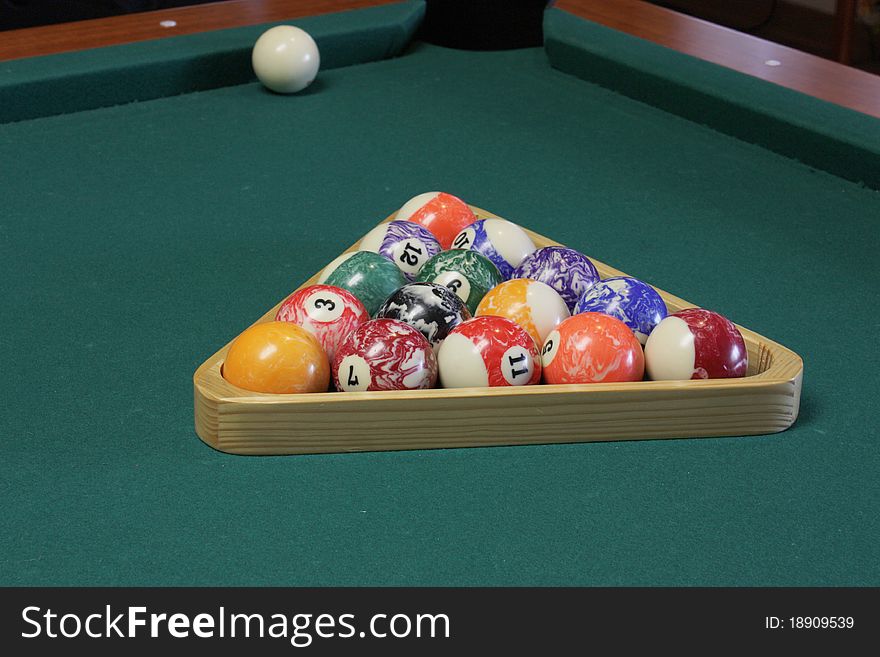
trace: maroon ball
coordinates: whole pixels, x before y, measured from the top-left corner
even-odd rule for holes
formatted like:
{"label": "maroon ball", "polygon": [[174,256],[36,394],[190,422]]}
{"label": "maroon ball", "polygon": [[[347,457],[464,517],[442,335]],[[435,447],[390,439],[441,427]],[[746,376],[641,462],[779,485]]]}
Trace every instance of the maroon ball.
{"label": "maroon ball", "polygon": [[351,332],[338,348],[331,367],[333,380],[338,391],[367,391],[425,389],[435,386],[438,374],[437,362],[431,344],[418,330],[401,321],[381,318],[368,321]]}
{"label": "maroon ball", "polygon": [[654,380],[677,380],[742,377],[746,375],[748,366],[748,353],[742,335],[732,322],[716,312],[698,308],[691,308],[670,315],[657,324],[649,336],[645,346],[646,369],[650,378]]}

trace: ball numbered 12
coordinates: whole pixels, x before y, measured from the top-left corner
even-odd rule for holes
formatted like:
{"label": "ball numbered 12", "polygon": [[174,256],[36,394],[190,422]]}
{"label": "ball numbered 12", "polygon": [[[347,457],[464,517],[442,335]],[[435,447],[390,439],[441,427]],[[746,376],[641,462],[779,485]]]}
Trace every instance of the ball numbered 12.
{"label": "ball numbered 12", "polygon": [[441,252],[440,244],[431,232],[422,226],[409,221],[392,221],[378,225],[366,235],[359,244],[359,250],[375,252],[384,256],[396,264],[411,281],[427,261]]}

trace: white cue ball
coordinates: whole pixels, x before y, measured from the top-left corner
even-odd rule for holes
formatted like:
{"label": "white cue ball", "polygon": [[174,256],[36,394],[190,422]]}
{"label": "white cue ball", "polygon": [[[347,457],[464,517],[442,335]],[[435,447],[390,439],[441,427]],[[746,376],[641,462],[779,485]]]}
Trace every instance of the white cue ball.
{"label": "white cue ball", "polygon": [[316,43],[308,33],[298,27],[283,25],[271,28],[262,34],[255,43],[252,53],[252,66],[257,77],[264,86],[277,93],[294,93],[302,90],[312,83],[318,72],[320,64],[320,56]]}

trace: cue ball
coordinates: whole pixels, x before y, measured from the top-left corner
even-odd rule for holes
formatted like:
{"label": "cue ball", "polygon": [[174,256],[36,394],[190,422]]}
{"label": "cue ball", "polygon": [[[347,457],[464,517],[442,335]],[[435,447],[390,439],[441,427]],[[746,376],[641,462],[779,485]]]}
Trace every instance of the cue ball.
{"label": "cue ball", "polygon": [[312,83],[318,72],[320,64],[320,56],[316,43],[308,33],[298,27],[284,25],[271,28],[262,34],[255,43],[252,53],[252,66],[257,77],[264,86],[275,92],[285,94],[293,93],[303,90]]}

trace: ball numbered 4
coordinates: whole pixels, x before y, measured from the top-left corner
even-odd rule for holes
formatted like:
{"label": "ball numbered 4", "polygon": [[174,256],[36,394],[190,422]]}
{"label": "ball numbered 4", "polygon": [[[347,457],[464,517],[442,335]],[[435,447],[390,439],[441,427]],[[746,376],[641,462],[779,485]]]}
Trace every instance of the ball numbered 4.
{"label": "ball numbered 4", "polygon": [[328,359],[318,340],[304,328],[288,322],[274,321],[254,325],[242,332],[231,344],[222,367],[222,375],[227,381],[241,388],[255,392],[285,394],[327,391],[330,371]]}
{"label": "ball numbered 4", "polygon": [[406,285],[400,288],[385,301],[377,312],[376,317],[400,320],[418,330],[431,344],[436,350],[452,329],[471,317],[467,307],[452,291],[441,285],[424,282],[418,282]]}
{"label": "ball numbered 4", "polygon": [[529,334],[512,321],[499,317],[488,316],[472,318],[453,329],[441,346],[437,354],[441,387],[449,388],[514,386],[538,384],[541,377],[541,362],[538,348]]}
{"label": "ball numbered 4", "polygon": [[679,380],[744,377],[748,368],[748,354],[742,334],[730,320],[715,312],[698,308],[691,308],[670,315],[661,321],[648,337],[645,347],[646,366],[649,378],[653,380]]}
{"label": "ball numbered 4", "polygon": [[331,361],[339,344],[351,331],[370,319],[369,314],[364,306],[353,294],[341,288],[327,285],[312,285],[295,292],[284,301],[276,314],[275,320],[291,322],[306,329],[316,337]]}
{"label": "ball numbered 4", "polygon": [[504,280],[510,279],[516,267],[520,265],[525,257],[535,250],[534,242],[522,228],[509,221],[497,218],[491,218],[475,221],[456,235],[452,242],[452,248],[474,250],[486,257],[495,264]]}
{"label": "ball numbered 4", "polygon": [[511,320],[526,330],[537,344],[543,344],[545,338],[558,324],[570,316],[568,308],[561,296],[549,286],[541,282],[528,279],[513,279],[502,283],[487,293],[477,308],[476,316],[500,316]]}
{"label": "ball numbered 4", "polygon": [[353,331],[342,343],[337,351],[332,367],[333,382],[337,389],[344,392],[358,391],[409,390],[432,388],[437,380],[437,361],[431,345],[418,330],[400,321],[389,319],[374,319],[363,324]]}
{"label": "ball numbered 4", "polygon": [[643,377],[645,363],[642,347],[630,329],[618,319],[599,313],[583,313],[567,319],[548,335],[542,350],[543,377],[547,384],[602,383],[640,381]]}
{"label": "ball numbered 4", "polygon": [[427,261],[442,251],[440,244],[431,232],[420,225],[407,221],[393,221],[381,224],[369,232],[362,240],[359,245],[359,250],[375,252],[384,256],[396,264],[407,277],[411,281]]}

